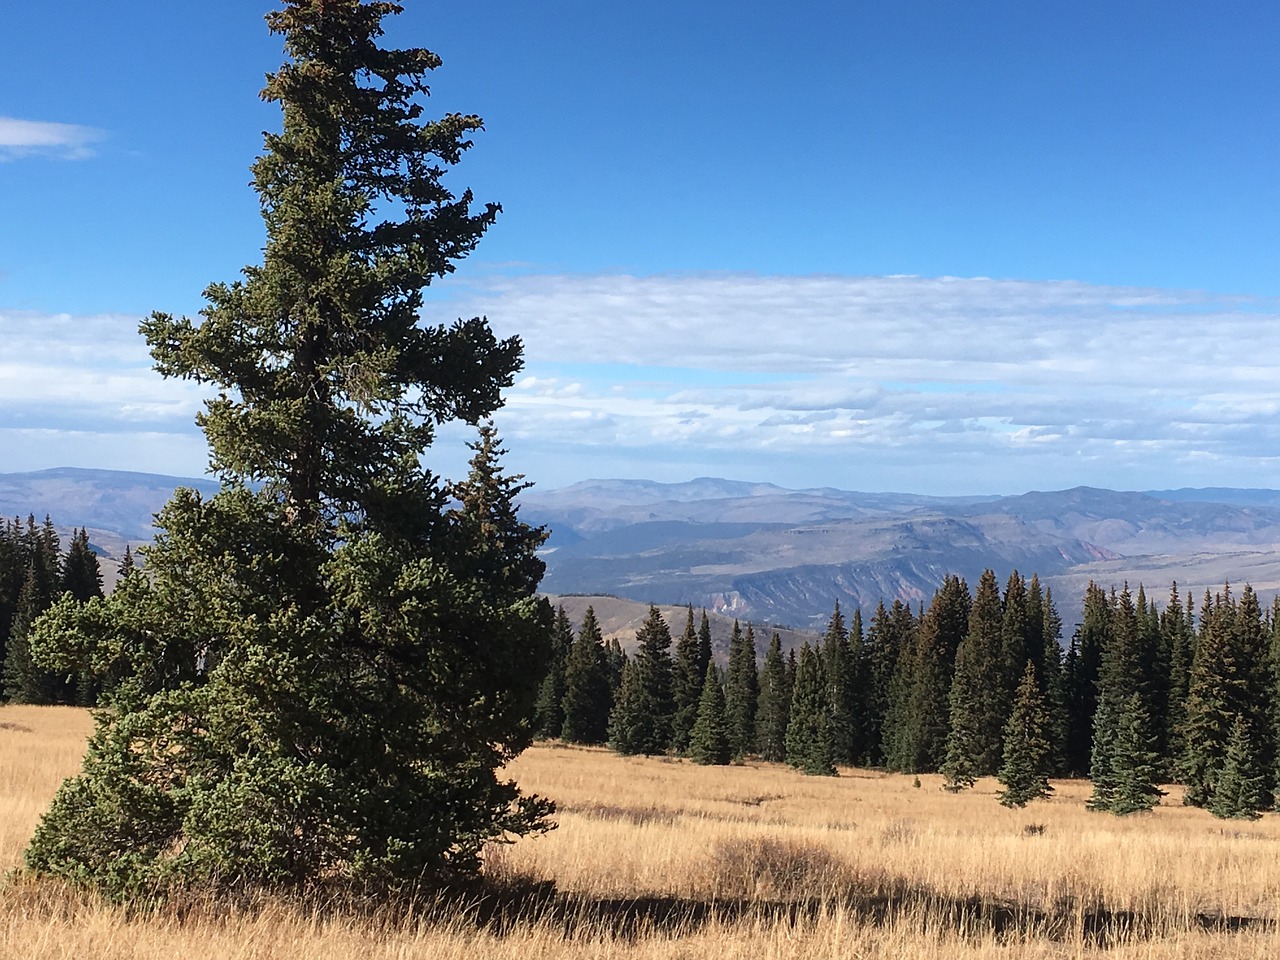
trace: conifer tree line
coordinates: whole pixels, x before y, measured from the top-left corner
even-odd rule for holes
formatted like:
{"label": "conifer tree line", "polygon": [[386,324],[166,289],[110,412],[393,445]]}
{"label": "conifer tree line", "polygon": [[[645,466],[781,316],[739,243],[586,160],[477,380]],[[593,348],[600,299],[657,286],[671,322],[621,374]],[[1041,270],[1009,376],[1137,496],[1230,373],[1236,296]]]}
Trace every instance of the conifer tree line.
{"label": "conifer tree line", "polygon": [[996,776],[1003,786],[1001,802],[1016,807],[1051,793],[1050,777],[1088,776],[1093,784],[1089,807],[1122,815],[1151,808],[1162,796],[1159,783],[1185,783],[1186,802],[1225,817],[1249,818],[1276,807],[1280,784],[1280,598],[1265,611],[1250,586],[1205,593],[1197,613],[1174,584],[1162,609],[1145,592],[1088,585],[1081,620],[1066,643],[1052,591],[1014,571],[1002,586],[988,569],[973,592],[960,577],[947,576],[928,605],[878,604],[865,624],[860,609],[847,616],[837,602],[822,638],[785,656],[775,632],[760,658],[753,626],[734,623],[725,667],[713,661],[707,615],[688,608],[682,632],[676,639],[658,609],[651,606],[631,656],[605,641],[590,607],[576,636],[562,608],[556,619],[554,666],[544,682],[538,717],[540,735],[609,746],[623,754],[677,754],[701,763],[726,763],[749,756],[789,764],[810,774],[834,774],[837,765],[873,766],[904,773],[942,773],[947,790],[964,790],[982,776]]}
{"label": "conifer tree line", "polygon": [[29,638],[33,622],[62,596],[69,595],[79,604],[103,595],[103,582],[98,560],[83,528],[75,531],[66,552],[50,516],[38,524],[33,514],[24,523],[17,518],[0,523],[0,699],[15,703],[96,705],[100,691],[100,682],[84,672],[61,673],[46,668],[33,660]]}

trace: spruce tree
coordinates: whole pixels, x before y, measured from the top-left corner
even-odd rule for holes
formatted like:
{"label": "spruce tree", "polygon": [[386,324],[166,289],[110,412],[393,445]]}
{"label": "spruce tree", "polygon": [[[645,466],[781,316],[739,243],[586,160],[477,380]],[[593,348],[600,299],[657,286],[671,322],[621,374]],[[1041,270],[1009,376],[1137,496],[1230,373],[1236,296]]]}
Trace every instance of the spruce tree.
{"label": "spruce tree", "polygon": [[1091,776],[1093,790],[1087,805],[1090,809],[1106,811],[1119,815],[1147,811],[1156,805],[1163,793],[1158,787],[1159,757],[1152,745],[1150,730],[1151,722],[1142,697],[1137,691],[1122,700],[1112,696],[1101,695],[1095,715],[1095,736],[1092,748],[1094,769]]}
{"label": "spruce tree", "polygon": [[[74,693],[72,677],[79,670],[63,663],[60,670],[40,661],[33,647],[33,632],[38,619],[50,608],[59,593],[60,577],[59,539],[50,520],[47,516],[42,529],[29,517],[23,554],[27,559],[26,572],[17,596],[3,666],[3,691],[6,698],[14,702],[45,705],[72,702]],[[67,597],[68,605],[80,606],[73,598]]]}
{"label": "spruce tree", "polygon": [[673,673],[673,685],[674,705],[672,743],[673,749],[680,754],[687,751],[691,732],[697,717],[706,672],[705,663],[699,671],[698,638],[691,604],[687,609],[686,624],[680,637],[676,640]]}
{"label": "spruce tree", "polygon": [[1246,723],[1242,717],[1236,716],[1223,760],[1207,808],[1216,817],[1224,819],[1258,819],[1261,811],[1272,806],[1272,799],[1267,790],[1263,764],[1259,762],[1255,744]]}
{"label": "spruce tree", "polygon": [[1003,615],[997,582],[993,571],[989,569],[983,573],[971,608],[967,632],[957,651],[952,686],[949,694],[950,724],[946,756],[942,768],[951,790],[971,786],[978,776],[994,774],[1000,765],[1002,734],[1008,715],[1004,712],[1003,671],[1000,659]]}
{"label": "spruce tree", "polygon": [[793,689],[793,696],[786,739],[786,763],[809,775],[835,775],[834,754],[830,736],[829,721],[830,706],[820,656],[806,642],[801,648]]}
{"label": "spruce tree", "polygon": [[851,764],[862,760],[855,723],[855,713],[858,705],[852,701],[855,690],[852,676],[854,670],[848,632],[838,598],[817,651],[822,660],[823,672],[827,682],[827,696],[830,706],[829,731],[836,763]]}
{"label": "spruce tree", "polygon": [[1095,583],[1090,582],[1085,593],[1081,624],[1075,632],[1064,665],[1064,684],[1068,714],[1066,762],[1069,771],[1078,775],[1085,775],[1091,769],[1091,754],[1102,652],[1110,630],[1111,606],[1105,591]]}
{"label": "spruce tree", "polygon": [[1018,571],[1014,569],[1008,578],[1002,600],[1002,610],[999,661],[1002,681],[1000,690],[1001,702],[995,709],[1005,720],[1010,716],[1016,693],[1027,661],[1038,662],[1043,646],[1033,642],[1033,631],[1037,638],[1042,624],[1033,624],[1029,614],[1028,605],[1030,601],[1026,581]]}
{"label": "spruce tree", "polygon": [[13,521],[0,522],[0,700],[4,697],[3,675],[10,635],[20,593],[28,563],[23,546],[19,521],[15,517]]}
{"label": "spruce tree", "polygon": [[608,721],[608,742],[610,747],[622,755],[648,754],[653,752],[652,747],[651,724],[647,723],[641,677],[634,659],[628,659],[623,664],[621,681],[614,697]]}
{"label": "spruce tree", "polygon": [[694,762],[706,765],[723,765],[729,762],[733,754],[730,736],[729,723],[726,717],[726,700],[719,670],[713,662],[708,667],[699,701],[698,714],[690,735],[689,756]]}
{"label": "spruce tree", "polygon": [[966,583],[958,577],[948,574],[921,620],[914,643],[909,648],[912,657],[904,666],[900,684],[906,688],[887,761],[890,768],[904,772],[931,772],[939,769],[945,760],[950,721],[949,693],[952,682],[956,651],[967,630],[971,601]]}
{"label": "spruce tree", "polygon": [[786,759],[786,738],[792,694],[786,664],[781,652],[781,643],[779,635],[775,630],[772,635],[760,677],[760,693],[757,717],[757,739],[762,759],[773,762],[780,762]]}
{"label": "spruce tree", "polygon": [[756,715],[758,706],[759,684],[753,629],[749,623],[744,634],[735,620],[730,642],[726,697],[726,717],[732,754],[736,759],[756,751]]}
{"label": "spruce tree", "polygon": [[[1038,681],[1043,692],[1048,719],[1046,734],[1051,750],[1051,772],[1055,775],[1065,775],[1069,769],[1067,760],[1070,731],[1070,719],[1062,652],[1060,644],[1062,623],[1050,589],[1045,589],[1041,605],[1041,622],[1040,639],[1042,652],[1037,663]],[[1028,591],[1034,598],[1040,595],[1039,580],[1034,575]]]}
{"label": "spruce tree", "polygon": [[545,675],[540,686],[535,708],[535,728],[540,736],[547,738],[560,737],[564,724],[564,711],[563,702],[566,690],[566,665],[573,641],[572,626],[562,604],[557,608],[551,634],[551,654]]}
{"label": "spruce tree", "polygon": [[1021,807],[1033,800],[1047,798],[1053,790],[1048,781],[1049,766],[1052,761],[1050,745],[1045,735],[1048,719],[1042,696],[1037,683],[1034,664],[1028,660],[1016,694],[1010,717],[1004,731],[1003,762],[998,773],[998,780],[1005,788],[1000,797],[1000,802],[1007,807]]}
{"label": "spruce tree", "polygon": [[637,632],[637,647],[634,658],[627,660],[622,682],[610,720],[610,742],[621,754],[664,754],[670,746],[674,705],[672,690],[672,664],[669,651],[671,640],[669,629],[658,608],[651,605],[645,622]]}
{"label": "spruce tree", "polygon": [[523,484],[502,472],[497,438],[482,430],[466,478],[450,484],[422,465],[438,424],[455,419],[478,426],[496,410],[522,363],[519,339],[498,340],[480,317],[444,325],[421,320],[422,287],[450,273],[496,219],[496,204],[475,211],[471,192],[454,193],[443,181],[482,124],[475,115],[423,120],[426,75],[440,63],[429,50],[381,48],[382,18],[401,9],[390,2],[287,0],[267,21],[284,40],[288,62],[268,78],[263,98],[281,105],[284,121],[252,168],[267,233],[262,259],[237,282],[210,285],[199,321],[156,313],[141,325],[160,373],[204,383],[211,393],[199,418],[222,490],[210,499],[183,488],[157,516],[157,536],[130,588],[74,611],[61,604],[40,620],[32,639],[46,663],[75,663],[108,649],[134,668],[101,714],[82,773],[63,786],[28,849],[29,866],[122,896],[187,887],[301,889],[322,879],[363,889],[400,888],[473,874],[489,841],[544,828],[548,803],[522,795],[499,771],[531,741],[534,702],[549,650],[551,608],[536,596],[543,534],[518,521],[514,499]]}
{"label": "spruce tree", "polygon": [[1176,581],[1171,586],[1168,604],[1160,616],[1160,630],[1163,644],[1169,652],[1168,692],[1165,735],[1168,753],[1176,763],[1181,757],[1184,751],[1182,736],[1186,720],[1186,701],[1189,690],[1191,667],[1194,654],[1194,636],[1188,624]]}
{"label": "spruce tree", "polygon": [[606,655],[606,674],[609,685],[611,699],[616,700],[620,690],[624,669],[628,661],[628,657],[622,648],[617,635],[610,637],[605,645]]}
{"label": "spruce tree", "polygon": [[699,677],[704,676],[707,667],[713,660],[713,648],[711,630],[707,613],[704,607],[701,612],[698,630],[698,640],[697,657],[695,664]]}
{"label": "spruce tree", "polygon": [[82,528],[75,532],[66,557],[62,560],[60,583],[60,592],[70,592],[77,601],[86,602],[95,597],[103,597],[103,581],[98,559],[90,547],[86,530]]}
{"label": "spruce tree", "polygon": [[586,744],[602,744],[607,740],[609,715],[612,707],[612,694],[609,682],[607,657],[600,629],[593,607],[588,606],[576,639],[570,647],[565,667],[565,692],[562,704],[564,720],[560,736],[568,742]]}
{"label": "spruce tree", "polygon": [[1251,739],[1248,750],[1251,766],[1262,778],[1261,793],[1269,800],[1275,789],[1272,687],[1269,640],[1262,629],[1260,608],[1255,593],[1247,584],[1237,605],[1227,586],[1202,613],[1200,635],[1192,667],[1183,728],[1183,754],[1178,769],[1186,786],[1185,803],[1207,807],[1213,803],[1226,762],[1234,727],[1238,720]]}

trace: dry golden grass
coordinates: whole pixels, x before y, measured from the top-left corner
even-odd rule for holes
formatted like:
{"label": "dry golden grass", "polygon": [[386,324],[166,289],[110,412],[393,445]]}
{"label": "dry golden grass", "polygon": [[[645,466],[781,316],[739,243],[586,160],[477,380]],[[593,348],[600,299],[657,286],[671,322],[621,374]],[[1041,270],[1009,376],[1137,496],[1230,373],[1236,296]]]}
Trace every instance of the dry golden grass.
{"label": "dry golden grass", "polygon": [[[994,781],[957,796],[942,792],[939,779],[850,771],[835,779],[804,777],[786,768],[763,764],[711,769],[662,759],[620,758],[605,751],[545,744],[526,753],[512,771],[526,789],[552,797],[561,805],[558,831],[492,850],[486,869],[500,888],[529,892],[500,906],[433,904],[413,912],[318,910],[272,902],[237,908],[211,903],[147,914],[126,911],[50,882],[16,878],[0,887],[0,958],[403,958],[612,957],[638,960],[830,957],[897,958],[1256,958],[1280,955],[1280,818],[1228,824],[1181,805],[1175,793],[1150,815],[1121,819],[1085,811],[1086,783],[1058,782],[1053,800],[1010,812],[996,804]],[[91,722],[85,713],[67,708],[0,708],[0,872],[20,866],[22,847],[61,777],[75,771]]]}

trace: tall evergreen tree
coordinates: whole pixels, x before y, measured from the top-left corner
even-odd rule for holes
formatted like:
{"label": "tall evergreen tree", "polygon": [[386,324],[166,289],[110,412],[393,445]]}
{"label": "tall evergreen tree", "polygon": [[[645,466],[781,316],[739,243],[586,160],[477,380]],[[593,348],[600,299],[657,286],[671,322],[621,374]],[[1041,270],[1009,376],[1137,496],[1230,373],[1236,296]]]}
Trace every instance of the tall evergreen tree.
{"label": "tall evergreen tree", "polygon": [[952,681],[956,651],[967,630],[971,601],[967,586],[961,578],[948,574],[921,620],[914,643],[909,646],[910,658],[905,660],[898,684],[904,691],[902,703],[887,752],[887,766],[904,772],[929,772],[938,770],[945,760],[950,721],[949,693]]}
{"label": "tall evergreen tree", "polygon": [[719,670],[713,662],[708,667],[700,697],[697,718],[691,732],[689,747],[690,758],[696,763],[711,765],[723,765],[729,762],[733,754],[728,720],[726,716],[726,700]]}
{"label": "tall evergreen tree", "polygon": [[62,563],[60,583],[60,592],[70,592],[77,601],[86,602],[95,597],[103,597],[103,582],[99,562],[89,543],[86,530],[82,528],[75,532],[67,554]]}
{"label": "tall evergreen tree", "polygon": [[780,636],[776,631],[772,634],[760,678],[760,693],[757,717],[757,740],[762,758],[767,761],[780,762],[786,759],[786,735],[789,719],[792,694],[786,663],[782,655]]}
{"label": "tall evergreen tree", "polygon": [[[1272,721],[1270,643],[1262,629],[1260,609],[1255,592],[1247,585],[1237,605],[1227,585],[1202,612],[1200,634],[1192,666],[1183,733],[1183,754],[1178,769],[1186,786],[1185,803],[1211,807],[1217,794],[1237,720],[1252,739],[1247,756],[1238,755],[1237,766],[1246,759],[1249,771],[1256,770],[1263,777],[1260,792],[1270,798],[1275,788],[1273,777],[1275,759]],[[1229,786],[1234,796],[1252,796],[1250,792],[1241,793],[1235,784]]]}
{"label": "tall evergreen tree", "polygon": [[859,742],[856,715],[861,705],[855,699],[857,692],[854,677],[855,672],[845,619],[837,598],[825,632],[816,650],[822,661],[823,673],[827,683],[827,696],[830,712],[828,726],[836,763],[846,764],[858,763],[863,757]]}
{"label": "tall evergreen tree", "polygon": [[700,677],[705,676],[706,669],[713,659],[712,636],[707,612],[704,607],[701,611],[698,633],[698,646],[697,659],[695,665]]}
{"label": "tall evergreen tree", "polygon": [[616,635],[610,637],[605,644],[607,673],[612,698],[616,698],[620,689],[624,668],[629,659]]}
{"label": "tall evergreen tree", "polygon": [[564,720],[560,736],[566,741],[585,744],[602,744],[607,740],[609,715],[612,707],[612,696],[606,652],[600,628],[592,606],[588,606],[576,639],[570,647],[565,668],[565,692],[562,704]]}
{"label": "tall evergreen tree", "polygon": [[[1159,778],[1159,753],[1154,729],[1152,679],[1154,669],[1153,650],[1146,648],[1138,612],[1126,582],[1122,593],[1110,602],[1110,616],[1099,670],[1098,695],[1091,752],[1090,778],[1093,785],[1091,808],[1123,813],[1142,808],[1142,798],[1159,796],[1154,784]],[[1152,770],[1142,778],[1137,778],[1137,771],[1146,767],[1149,761]]]}
{"label": "tall evergreen tree", "polygon": [[1163,794],[1156,784],[1159,768],[1159,758],[1152,746],[1150,731],[1151,723],[1141,694],[1134,692],[1122,700],[1113,695],[1100,695],[1095,716],[1095,735],[1092,747],[1092,793],[1087,805],[1090,809],[1108,811],[1118,815],[1126,815],[1151,809]]}
{"label": "tall evergreen tree", "polygon": [[1102,652],[1110,630],[1111,605],[1106,593],[1100,586],[1090,581],[1085,594],[1081,624],[1074,633],[1064,666],[1064,683],[1069,718],[1066,763],[1070,772],[1084,776],[1091,768],[1091,754]]}
{"label": "tall evergreen tree", "polygon": [[1033,642],[1033,634],[1038,637],[1042,624],[1032,624],[1028,607],[1030,601],[1026,581],[1018,571],[1014,570],[1009,575],[1002,600],[1002,610],[999,661],[1002,681],[1000,691],[1001,702],[995,707],[995,713],[1002,716],[1001,738],[1003,735],[1003,723],[1010,715],[1027,660],[1037,663],[1042,653],[1042,645]]}
{"label": "tall evergreen tree", "polygon": [[573,629],[562,604],[557,609],[551,632],[551,654],[545,675],[540,687],[535,707],[535,728],[540,736],[548,738],[560,737],[564,724],[564,711],[563,702],[566,691],[566,665],[573,641]]}
{"label": "tall evergreen tree", "polygon": [[1050,745],[1045,735],[1048,719],[1041,693],[1038,686],[1034,664],[1028,660],[1016,694],[1010,717],[1004,731],[1003,762],[998,773],[999,782],[1005,787],[999,802],[1008,807],[1022,807],[1032,800],[1047,798],[1053,790],[1048,781],[1048,772],[1052,761]]}
{"label": "tall evergreen tree", "polygon": [[[1062,622],[1050,589],[1044,589],[1041,605],[1040,656],[1036,664],[1038,682],[1043,693],[1048,719],[1046,737],[1050,743],[1051,759],[1050,767],[1052,775],[1065,775],[1069,770],[1067,759],[1070,733],[1070,719],[1061,641]],[[1033,576],[1028,593],[1033,597],[1040,596],[1040,585],[1037,577]]]}
{"label": "tall evergreen tree", "polygon": [[1216,817],[1224,819],[1257,819],[1261,811],[1272,806],[1272,798],[1266,787],[1267,778],[1256,748],[1256,743],[1243,717],[1235,716],[1226,750],[1208,806],[1209,811]]}
{"label": "tall evergreen tree", "polygon": [[1191,667],[1194,654],[1194,635],[1188,624],[1183,604],[1175,581],[1171,586],[1168,604],[1160,616],[1160,630],[1163,644],[1169,652],[1168,692],[1165,722],[1165,739],[1168,755],[1178,761],[1184,753],[1183,735],[1186,719],[1186,702],[1189,690]]}
{"label": "tall evergreen tree", "polygon": [[32,633],[38,618],[51,607],[59,592],[60,576],[59,539],[50,520],[47,516],[43,527],[37,527],[33,518],[29,518],[24,540],[25,548],[21,553],[27,560],[25,575],[17,596],[3,667],[3,693],[12,702],[36,704],[70,703],[73,699],[72,669],[56,670],[38,660],[32,649]]}
{"label": "tall evergreen tree", "polygon": [[697,717],[705,679],[706,668],[704,664],[699,670],[699,643],[691,604],[688,605],[685,629],[676,641],[673,674],[673,688],[674,704],[672,746],[679,754],[687,751],[691,732]]}
{"label": "tall evergreen tree", "polygon": [[443,180],[482,124],[474,115],[423,121],[426,75],[440,63],[428,50],[379,47],[383,17],[400,11],[394,2],[288,0],[267,19],[284,40],[288,61],[268,78],[263,97],[282,106],[283,123],[252,168],[267,233],[262,258],[238,283],[210,285],[199,321],[155,313],[142,325],[159,373],[205,383],[212,394],[199,418],[223,489],[211,499],[180,489],[156,520],[159,534],[125,600],[91,601],[80,615],[61,603],[41,619],[32,637],[46,663],[74,661],[106,642],[154,678],[153,662],[180,664],[187,684],[149,689],[140,681],[123,683],[100,718],[83,773],[63,786],[28,850],[28,865],[121,895],[189,885],[292,888],[339,876],[359,888],[397,887],[474,873],[486,843],[543,827],[548,806],[500,777],[501,768],[530,742],[535,697],[548,654],[551,610],[537,595],[542,533],[518,521],[513,496],[522,484],[501,472],[496,438],[482,431],[466,479],[449,485],[422,465],[438,424],[457,419],[477,426],[494,412],[522,363],[518,339],[498,340],[480,317],[443,326],[420,320],[424,288],[471,251],[499,212],[496,204],[474,211],[471,192],[453,193]]}
{"label": "tall evergreen tree", "polygon": [[726,720],[728,724],[730,747],[734,757],[741,757],[756,752],[756,720],[759,692],[759,681],[753,629],[749,623],[744,634],[735,620],[730,642],[726,698]]}
{"label": "tall evergreen tree", "polygon": [[801,648],[793,688],[793,696],[786,739],[786,762],[804,773],[814,775],[836,775],[829,726],[830,708],[821,658],[806,642]]}
{"label": "tall evergreen tree", "polygon": [[970,786],[978,776],[994,774],[1000,765],[1002,733],[1008,715],[1003,715],[1003,674],[1000,658],[1003,616],[995,572],[989,569],[983,572],[971,609],[968,630],[957,651],[952,686],[949,694],[950,726],[946,756],[942,769],[951,788],[958,789]]}
{"label": "tall evergreen tree", "polygon": [[621,685],[610,720],[610,742],[621,754],[665,754],[671,743],[672,719],[674,711],[672,684],[671,638],[669,629],[658,608],[651,605],[647,619],[637,632],[637,646],[635,656],[627,662]]}
{"label": "tall evergreen tree", "polygon": [[866,686],[863,700],[866,722],[867,748],[862,761],[871,765],[884,764],[884,727],[892,698],[893,681],[902,648],[910,642],[916,625],[910,609],[899,600],[895,600],[891,608],[886,609],[882,603],[878,605],[867,633],[864,649],[866,668]]}

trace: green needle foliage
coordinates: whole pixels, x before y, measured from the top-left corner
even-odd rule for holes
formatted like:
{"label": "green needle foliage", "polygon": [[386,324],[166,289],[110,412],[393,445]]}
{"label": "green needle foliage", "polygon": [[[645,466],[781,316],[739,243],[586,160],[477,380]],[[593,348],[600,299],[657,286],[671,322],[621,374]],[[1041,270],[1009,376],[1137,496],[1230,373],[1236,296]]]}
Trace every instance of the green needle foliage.
{"label": "green needle foliage", "polygon": [[382,17],[401,11],[393,2],[290,0],[267,18],[290,58],[268,81],[263,97],[283,108],[283,124],[252,168],[267,232],[263,259],[235,283],[210,285],[199,321],[156,313],[142,325],[160,373],[205,384],[213,391],[200,418],[223,489],[210,500],[181,489],[161,513],[143,574],[133,573],[108,600],[57,604],[33,629],[32,650],[49,667],[119,677],[79,775],[63,785],[27,851],[29,866],[127,898],[190,888],[305,889],[322,883],[369,891],[399,889],[475,873],[485,843],[545,827],[549,804],[520,794],[498,771],[530,742],[535,700],[550,652],[551,611],[534,593],[544,568],[536,553],[544,535],[519,521],[513,500],[523,484],[501,472],[501,450],[492,428],[482,428],[467,479],[449,485],[421,464],[438,424],[457,418],[478,425],[494,411],[522,362],[518,339],[497,340],[482,318],[435,326],[419,319],[423,287],[451,272],[496,219],[496,204],[474,211],[470,192],[454,195],[443,181],[482,124],[475,115],[423,120],[426,77],[440,62],[429,50],[380,48]]}
{"label": "green needle foliage", "polygon": [[1258,819],[1260,811],[1270,806],[1270,798],[1266,790],[1263,769],[1256,756],[1256,750],[1245,722],[1238,716],[1233,723],[1225,757],[1208,808],[1215,817],[1226,819]]}
{"label": "green needle foliage", "polygon": [[689,756],[695,763],[707,765],[727,765],[732,756],[729,724],[726,715],[726,700],[719,670],[713,662],[708,665],[700,698],[697,717],[691,732],[689,747]]}
{"label": "green needle foliage", "polygon": [[998,773],[998,780],[1005,788],[1000,797],[1000,802],[1007,807],[1021,807],[1033,800],[1047,798],[1053,790],[1048,781],[1048,770],[1052,760],[1050,745],[1046,735],[1049,720],[1037,682],[1034,664],[1029,659],[1016,692],[1011,714],[1004,731],[1003,763]]}
{"label": "green needle foliage", "polygon": [[835,775],[834,752],[830,732],[830,704],[820,655],[806,643],[802,646],[793,686],[793,695],[786,737],[786,762],[809,775]]}

